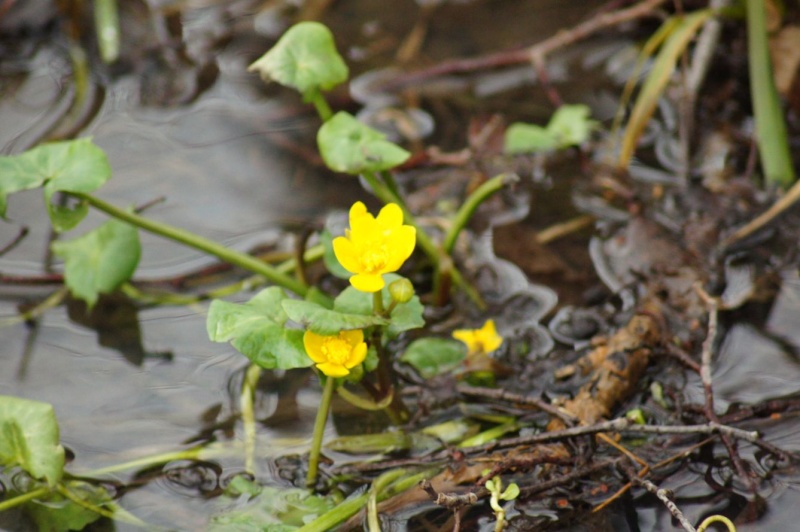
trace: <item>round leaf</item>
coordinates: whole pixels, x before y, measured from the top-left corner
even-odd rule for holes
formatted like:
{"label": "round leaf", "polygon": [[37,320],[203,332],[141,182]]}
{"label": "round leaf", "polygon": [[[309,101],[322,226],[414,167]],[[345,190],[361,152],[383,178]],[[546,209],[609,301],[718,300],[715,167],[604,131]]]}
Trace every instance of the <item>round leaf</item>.
{"label": "round leaf", "polygon": [[63,448],[59,443],[59,429],[52,405],[46,403],[9,396],[0,396],[0,465],[9,466],[19,466],[33,477],[39,479],[44,478],[52,487],[62,478],[65,457]]}
{"label": "round leaf", "polygon": [[355,117],[341,110],[321,126],[317,136],[318,148],[327,166],[332,170],[356,175],[365,172],[377,172],[391,169],[406,161],[410,155],[407,151],[384,139],[385,135],[360,122]]}
{"label": "round leaf", "polygon": [[401,357],[400,360],[407,363],[413,367],[425,378],[430,378],[458,367],[466,357],[467,353],[466,348],[463,343],[454,340],[441,338],[421,338],[411,343]]}
{"label": "round leaf", "polygon": [[347,80],[349,73],[346,65],[336,49],[333,36],[326,26],[316,22],[301,22],[288,30],[279,40],[274,47],[251,65],[248,70],[258,72],[265,82],[274,81],[297,90],[308,100],[318,91],[330,89]]}
{"label": "round leaf", "polygon": [[361,329],[375,325],[387,324],[387,320],[371,314],[349,314],[327,309],[317,304],[304,301],[287,299],[282,303],[285,311],[292,320],[303,325],[314,333],[321,335],[333,335],[345,330]]}
{"label": "round leaf", "polygon": [[137,229],[132,225],[116,220],[112,220],[78,238],[69,241],[52,243],[52,249],[55,254],[65,260],[65,282],[74,296],[83,300],[91,307],[97,300],[100,293],[111,293],[122,283],[130,279],[138,264],[141,252]]}

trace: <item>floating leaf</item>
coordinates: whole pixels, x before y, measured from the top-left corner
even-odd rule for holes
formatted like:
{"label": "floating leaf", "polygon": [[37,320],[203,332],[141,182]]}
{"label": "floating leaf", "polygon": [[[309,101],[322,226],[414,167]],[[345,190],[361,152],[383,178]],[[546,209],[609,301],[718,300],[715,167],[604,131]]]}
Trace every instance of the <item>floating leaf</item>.
{"label": "floating leaf", "polygon": [[385,135],[360,122],[355,117],[341,110],[322,125],[318,132],[317,139],[319,150],[327,166],[332,170],[356,175],[365,172],[377,172],[393,168],[406,161],[410,155],[407,151],[389,141],[385,140]]}
{"label": "floating leaf", "polygon": [[52,243],[52,251],[65,261],[65,282],[74,296],[85,301],[91,308],[96,302],[100,293],[110,293],[117,289],[119,285],[131,278],[139,262],[141,251],[137,228],[131,225],[114,219],[106,223],[84,235],[73,240]]}
{"label": "floating leaf", "polygon": [[388,324],[387,320],[371,314],[350,314],[327,309],[317,304],[305,301],[287,299],[282,302],[285,311],[292,320],[303,325],[314,333],[321,335],[334,335],[343,330],[363,329],[370,326]]}
{"label": "floating leaf", "polygon": [[44,186],[44,196],[53,227],[58,231],[64,231],[72,228],[80,222],[88,211],[88,206],[81,202],[73,207],[52,205],[52,196],[59,191],[88,193],[97,189],[111,177],[111,169],[105,153],[88,138],[50,143],[39,146],[18,155],[0,157],[0,215],[5,216],[8,194],[20,191]]}
{"label": "floating leaf", "polygon": [[454,340],[441,338],[422,338],[411,342],[399,360],[407,363],[413,367],[425,378],[430,378],[458,367],[466,359],[467,353],[465,345]]}
{"label": "floating leaf", "polygon": [[0,465],[20,467],[36,479],[45,479],[51,487],[62,478],[64,463],[64,449],[59,443],[59,429],[52,405],[42,402],[7,396],[0,396]]}
{"label": "floating leaf", "polygon": [[322,90],[326,91],[347,80],[349,74],[348,69],[336,48],[333,36],[328,28],[318,22],[302,22],[289,29],[269,51],[251,65],[247,70],[258,72],[266,83],[273,80],[285,86],[291,87],[299,91],[307,102],[318,91]]}
{"label": "floating leaf", "polygon": [[281,288],[271,287],[263,290],[244,305],[218,300],[213,301],[209,309],[207,320],[207,331],[211,341],[222,342],[232,340],[232,345],[254,363],[266,369],[290,369],[310,366],[314,362],[306,355],[303,343],[303,330],[284,328],[288,317],[280,304],[287,297]]}

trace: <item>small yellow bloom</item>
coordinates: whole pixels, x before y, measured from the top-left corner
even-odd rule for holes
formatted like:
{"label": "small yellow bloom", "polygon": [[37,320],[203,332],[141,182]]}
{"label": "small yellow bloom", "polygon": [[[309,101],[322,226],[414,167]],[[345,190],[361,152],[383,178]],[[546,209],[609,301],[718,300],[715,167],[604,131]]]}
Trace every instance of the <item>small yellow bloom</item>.
{"label": "small yellow bloom", "polygon": [[398,205],[391,203],[382,208],[377,218],[368,212],[366,206],[361,202],[357,202],[349,209],[350,227],[346,232],[344,237],[338,237],[333,240],[334,253],[341,264],[346,270],[354,274],[350,279],[351,285],[362,292],[378,292],[386,285],[381,275],[397,271],[413,252],[416,242],[416,231],[414,227],[403,224],[403,213]]}
{"label": "small yellow bloom", "polygon": [[463,342],[468,347],[468,355],[471,356],[482,354],[488,354],[496,350],[502,345],[503,339],[496,331],[495,323],[492,319],[488,319],[481,329],[470,329],[456,330],[451,334],[454,338]]}
{"label": "small yellow bloom", "polygon": [[316,367],[328,377],[343,377],[349,374],[349,370],[362,363],[367,355],[367,345],[364,341],[363,330],[346,330],[334,335],[327,336],[319,335],[310,331],[306,331],[303,338],[305,350],[309,357],[316,363]]}

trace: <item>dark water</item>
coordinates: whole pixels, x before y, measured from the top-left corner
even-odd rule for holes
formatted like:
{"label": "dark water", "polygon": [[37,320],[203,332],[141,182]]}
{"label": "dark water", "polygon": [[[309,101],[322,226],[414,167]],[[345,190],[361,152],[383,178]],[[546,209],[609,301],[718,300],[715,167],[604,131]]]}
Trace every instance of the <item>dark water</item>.
{"label": "dark water", "polygon": [[[244,69],[268,47],[272,17],[256,11],[257,2],[152,2],[156,14],[175,4],[195,64],[155,62],[160,47],[147,37],[148,19],[142,6],[129,8],[134,29],[125,34],[137,44],[117,69],[97,68],[89,98],[95,105],[78,133],[91,136],[107,152],[115,175],[99,194],[117,205],[144,204],[163,196],[166,200],[149,208],[145,215],[189,229],[242,251],[261,245],[287,248],[284,229],[318,225],[328,210],[347,207],[353,199],[365,197],[353,179],[322,172],[312,159],[292,148],[312,145],[316,121],[295,97],[273,88],[264,90],[259,80]],[[68,469],[76,473],[186,446],[210,436],[228,443],[228,451],[214,460],[216,467],[142,483],[122,496],[119,504],[148,523],[186,530],[201,530],[219,505],[206,497],[225,479],[244,469],[243,456],[234,443],[242,438],[235,393],[247,361],[230,347],[206,340],[205,304],[152,308],[128,314],[121,329],[72,317],[64,306],[47,311],[34,326],[13,321],[19,305],[39,302],[54,287],[4,284],[0,288],[0,316],[4,320],[0,353],[0,393],[53,403],[60,423],[62,443],[76,456]],[[0,146],[3,153],[17,153],[52,131],[52,121],[68,111],[72,88],[66,42],[48,2],[29,2],[21,19],[4,18],[4,31],[17,20],[18,42],[4,41],[0,102]],[[602,2],[486,1],[446,5],[435,12],[421,58],[429,62],[530,44],[580,20]],[[784,348],[759,330],[742,324],[729,333],[715,370],[719,403],[754,403],[800,391],[800,367]],[[257,410],[259,425],[256,476],[266,483],[274,476],[273,457],[307,451],[319,397],[318,384],[304,372],[265,378]],[[414,1],[396,2],[390,13],[381,2],[339,1],[326,17],[356,72],[387,64],[420,13]],[[0,244],[12,240],[22,225],[30,229],[27,238],[0,259],[2,274],[34,276],[43,273],[49,232],[39,191],[17,194],[11,198],[7,223],[0,224]],[[212,258],[142,233],[143,257],[136,279],[156,279],[180,275],[214,263]],[[800,309],[800,281],[790,275],[764,330],[800,346],[796,325]],[[775,479],[766,519],[751,529],[791,530],[797,513],[796,476]],[[591,102],[597,115],[607,117],[614,98],[584,79],[578,88],[569,84],[575,58],[565,57],[553,73],[563,72],[563,92],[573,100]],[[663,506],[639,508],[641,530],[669,528]],[[440,122],[433,137],[445,144],[463,145],[463,122],[454,127]],[[796,427],[783,424],[770,437],[788,450],[800,447]],[[201,86],[203,65],[210,65],[217,73],[203,90],[174,87],[178,78]],[[501,92],[478,101],[478,110],[508,109]],[[670,479],[677,496],[689,496],[695,476]],[[549,109],[541,94],[534,89],[525,111]],[[686,390],[691,399],[700,400],[700,387],[692,381]],[[589,267],[579,255],[567,258],[577,270]],[[105,219],[93,213],[80,230]],[[587,54],[609,44],[599,42],[579,52]],[[112,475],[114,479],[130,481],[130,471]],[[483,82],[502,85],[508,81],[492,78]]]}

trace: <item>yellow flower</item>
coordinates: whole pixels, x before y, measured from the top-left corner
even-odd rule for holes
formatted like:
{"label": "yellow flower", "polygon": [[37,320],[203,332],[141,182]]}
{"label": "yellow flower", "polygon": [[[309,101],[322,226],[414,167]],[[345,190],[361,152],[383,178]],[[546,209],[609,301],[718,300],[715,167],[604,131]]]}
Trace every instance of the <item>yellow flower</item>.
{"label": "yellow flower", "polygon": [[346,330],[334,335],[326,336],[317,334],[310,331],[306,331],[303,338],[304,346],[307,354],[316,364],[317,368],[328,377],[342,377],[348,375],[350,370],[364,361],[367,351],[367,344],[363,341],[364,337],[362,330]]}
{"label": "yellow flower", "polygon": [[463,342],[468,347],[468,355],[488,354],[497,349],[502,345],[503,339],[496,331],[495,323],[492,319],[488,319],[481,329],[470,329],[456,330],[451,334],[454,338]]}
{"label": "yellow flower", "polygon": [[346,232],[344,237],[338,237],[333,240],[334,253],[341,264],[346,270],[354,274],[350,279],[351,285],[362,292],[378,292],[386,285],[381,275],[397,271],[413,252],[416,242],[416,231],[414,227],[403,224],[403,213],[398,205],[391,203],[382,208],[376,219],[371,215],[362,202],[357,202],[349,209],[350,227]]}

